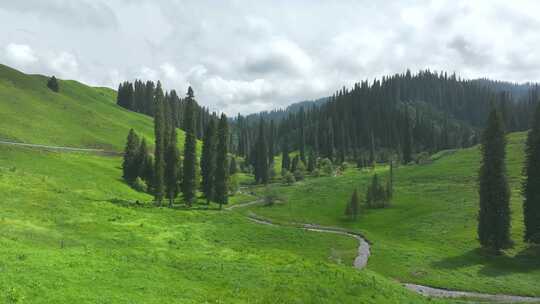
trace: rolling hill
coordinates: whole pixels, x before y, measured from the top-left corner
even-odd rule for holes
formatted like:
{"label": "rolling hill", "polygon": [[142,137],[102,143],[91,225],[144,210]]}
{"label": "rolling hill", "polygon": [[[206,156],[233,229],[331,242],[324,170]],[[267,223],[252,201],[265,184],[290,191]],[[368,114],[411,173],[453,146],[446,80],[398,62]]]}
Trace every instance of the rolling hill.
{"label": "rolling hill", "polygon": [[[72,80],[60,80],[60,93],[54,93],[46,87],[47,77],[40,75],[28,75],[0,64],[0,120],[2,124],[0,131],[0,139],[22,142],[60,146],[69,146],[85,148],[98,148],[106,150],[121,151],[125,143],[125,139],[130,128],[134,128],[139,133],[152,142],[153,138],[153,123],[150,117],[123,109],[115,104],[116,92],[112,89],[91,87]],[[179,143],[183,144],[183,132],[179,131]]]}

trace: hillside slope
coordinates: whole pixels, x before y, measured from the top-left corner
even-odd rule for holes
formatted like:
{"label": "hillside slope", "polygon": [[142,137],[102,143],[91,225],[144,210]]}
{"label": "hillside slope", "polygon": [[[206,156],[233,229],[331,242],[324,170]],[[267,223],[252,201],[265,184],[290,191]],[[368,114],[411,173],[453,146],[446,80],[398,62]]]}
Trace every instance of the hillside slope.
{"label": "hillside slope", "polygon": [[[123,148],[128,131],[131,127],[149,140],[153,140],[153,123],[150,117],[123,109],[115,104],[116,91],[106,88],[89,87],[76,81],[68,81],[60,80],[60,93],[54,93],[46,87],[47,77],[39,75],[28,75],[0,64],[0,119],[1,123],[0,132],[0,140],[8,140],[40,144],[93,148],[119,151]],[[179,131],[179,143],[183,143],[183,132]]]}

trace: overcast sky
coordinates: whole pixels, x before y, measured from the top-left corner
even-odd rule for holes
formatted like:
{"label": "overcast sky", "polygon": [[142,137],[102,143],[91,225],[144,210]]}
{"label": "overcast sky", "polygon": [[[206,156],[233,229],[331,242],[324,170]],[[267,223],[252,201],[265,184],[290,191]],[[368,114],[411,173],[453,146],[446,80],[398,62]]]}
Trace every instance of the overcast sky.
{"label": "overcast sky", "polygon": [[183,94],[189,85],[193,86],[198,101],[214,110],[223,111],[229,114],[248,113],[282,107],[293,102],[327,96],[342,86],[392,73],[423,69],[454,71],[465,78],[484,77],[520,82],[540,80],[540,1],[401,1],[390,4],[385,1],[292,1],[253,1],[97,0],[0,0],[0,62],[30,73],[54,74],[62,78],[75,79],[85,83],[116,88],[120,81],[138,78],[162,81],[166,89],[175,89]]}

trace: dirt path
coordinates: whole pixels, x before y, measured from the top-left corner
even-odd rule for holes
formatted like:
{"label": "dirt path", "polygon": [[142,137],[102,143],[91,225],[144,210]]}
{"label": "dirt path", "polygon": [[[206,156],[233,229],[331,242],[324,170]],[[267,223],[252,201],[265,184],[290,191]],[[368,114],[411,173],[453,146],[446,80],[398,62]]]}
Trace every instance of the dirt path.
{"label": "dirt path", "polygon": [[[540,303],[540,297],[531,297],[510,295],[492,294],[441,289],[415,284],[404,283],[403,285],[408,289],[427,297],[463,299],[470,301],[485,301],[503,303]],[[309,231],[340,234],[355,238],[359,241],[358,253],[354,261],[353,266],[357,269],[363,269],[367,264],[371,251],[370,244],[361,234],[337,227],[322,226],[314,224],[291,223],[291,225],[283,225],[264,218],[259,217],[254,214],[251,214],[246,217],[251,221],[260,224],[271,226],[294,227]],[[251,202],[232,206],[227,210],[240,207],[244,207],[261,203],[261,200]]]}
{"label": "dirt path", "polygon": [[500,295],[488,294],[473,292],[457,291],[434,288],[421,285],[407,283],[403,285],[408,289],[416,292],[425,296],[431,297],[444,298],[450,298],[473,299],[486,301],[506,303],[540,303],[540,297],[531,297],[508,295]]}
{"label": "dirt path", "polygon": [[108,154],[115,155],[120,153],[118,152],[110,151],[106,151],[102,149],[81,148],[69,147],[59,146],[55,146],[36,144],[25,143],[6,141],[0,140],[0,145],[6,145],[21,146],[41,149],[46,150],[57,150],[61,151],[80,152],[87,152],[103,154]]}

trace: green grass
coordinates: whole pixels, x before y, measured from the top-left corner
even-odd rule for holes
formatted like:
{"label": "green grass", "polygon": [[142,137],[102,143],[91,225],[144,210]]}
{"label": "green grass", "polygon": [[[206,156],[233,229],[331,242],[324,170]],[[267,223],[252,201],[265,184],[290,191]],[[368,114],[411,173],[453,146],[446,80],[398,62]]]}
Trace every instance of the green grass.
{"label": "green grass", "polygon": [[0,192],[3,198],[0,207],[0,303],[63,303],[422,303],[433,302],[407,291],[396,283],[370,270],[358,271],[350,267],[358,245],[352,238],[256,224],[249,221],[239,213],[211,210],[190,210],[158,208],[146,204],[136,207],[131,203],[137,200],[145,203],[151,199],[148,195],[135,192],[121,181],[120,158],[70,153],[42,152],[27,148],[0,146]]}
{"label": "green grass", "polygon": [[[522,217],[522,199],[520,195],[521,173],[525,133],[509,135],[507,166],[512,190],[511,204],[512,212],[512,237],[516,244],[502,256],[492,256],[481,251],[476,238],[476,219],[478,200],[476,181],[480,158],[478,147],[438,154],[432,164],[401,167],[395,171],[395,192],[392,205],[389,209],[364,210],[357,222],[350,222],[344,218],[343,213],[354,188],[358,188],[363,196],[372,173],[368,170],[362,172],[351,168],[341,177],[323,177],[300,182],[293,186],[278,186],[287,203],[268,208],[260,207],[250,207],[251,212],[283,222],[303,222],[346,227],[362,231],[373,244],[368,269],[399,281],[423,284],[436,287],[494,293],[540,296],[540,248],[528,248],[522,241],[523,232]],[[387,168],[376,168],[384,176]]]}
{"label": "green grass", "polygon": [[[27,75],[0,64],[0,120],[2,124],[0,131],[0,139],[6,139],[23,142],[60,146],[66,146],[96,148],[119,151],[123,149],[128,131],[133,128],[148,140],[150,144],[153,143],[153,122],[150,117],[126,110],[116,105],[116,92],[110,89],[90,87],[75,81],[68,81],[60,80],[60,93],[54,93],[46,87],[47,77],[39,75]],[[183,146],[184,138],[184,132],[178,131],[179,144]]]}

